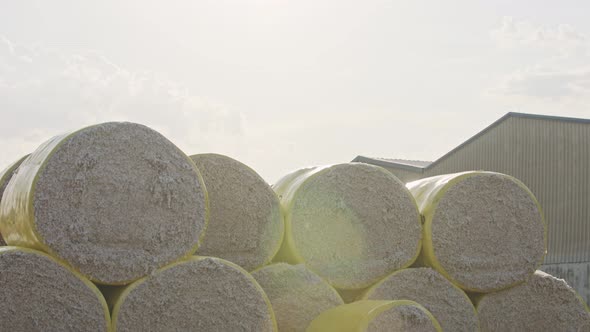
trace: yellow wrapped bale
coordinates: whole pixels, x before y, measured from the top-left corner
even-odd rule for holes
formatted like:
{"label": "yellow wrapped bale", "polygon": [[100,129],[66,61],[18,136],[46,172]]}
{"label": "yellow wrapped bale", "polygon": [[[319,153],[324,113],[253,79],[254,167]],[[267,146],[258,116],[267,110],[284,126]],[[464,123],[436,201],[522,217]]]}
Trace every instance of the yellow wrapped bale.
{"label": "yellow wrapped bale", "polygon": [[208,203],[204,185],[194,163],[172,143],[160,134],[144,126],[131,123],[104,123],[52,138],[41,146],[24,160],[6,188],[0,207],[0,230],[8,244],[39,249],[65,261],[77,271],[94,281],[105,284],[125,284],[144,276],[160,267],[194,253],[206,227]]}
{"label": "yellow wrapped bale", "polygon": [[365,300],[342,305],[326,311],[313,320],[306,332],[443,332],[439,324],[429,311],[416,302],[406,300],[392,301],[382,301]]}
{"label": "yellow wrapped bale", "polygon": [[416,204],[410,193],[396,177],[381,167],[358,163],[350,163],[305,169],[288,175],[277,183],[274,187],[281,201],[285,220],[285,238],[275,261],[284,261],[294,264],[305,263],[308,268],[319,275],[336,288],[351,290],[367,287],[393,271],[409,266],[417,257],[420,249],[421,237],[420,219]]}
{"label": "yellow wrapped bale", "polygon": [[113,331],[244,331],[277,332],[276,323],[271,305],[263,290],[247,272],[237,265],[222,259],[196,256],[160,269],[151,275],[129,285],[107,293],[108,298],[113,307],[112,313]]}
{"label": "yellow wrapped bale", "polygon": [[252,275],[260,285],[267,295],[272,305],[276,318],[279,330],[283,332],[304,332],[314,318],[324,311],[344,303],[336,291],[336,290],[314,273],[308,270],[303,264],[291,265],[284,263],[276,263],[254,271]]}
{"label": "yellow wrapped bale", "polygon": [[[26,155],[10,165],[0,173],[0,202],[2,199],[3,194],[5,190],[5,189],[12,177],[15,173],[20,165],[29,155]],[[6,244],[1,234],[0,235],[0,246],[6,245]]]}
{"label": "yellow wrapped bale", "polygon": [[561,279],[556,278],[538,270],[524,283],[509,289],[483,295],[478,301],[477,306],[482,332],[495,331],[573,331],[577,332],[590,331],[590,314],[587,307],[579,295]]}
{"label": "yellow wrapped bale", "polygon": [[31,249],[7,246],[0,248],[0,283],[2,291],[0,293],[0,325],[2,331],[62,331],[83,332],[110,331],[110,315],[104,298],[97,288],[89,281],[69,268],[55,260],[47,254]]}
{"label": "yellow wrapped bale", "polygon": [[210,218],[206,234],[196,254],[203,256],[212,256],[229,260],[250,271],[269,263],[278,251],[283,238],[284,226],[278,198],[270,187],[254,170],[234,159],[219,154],[200,154],[191,156],[202,176],[208,192],[210,204]]}
{"label": "yellow wrapped bale", "polygon": [[473,292],[488,292],[500,290],[522,282],[542,263],[546,250],[546,231],[541,207],[534,196],[523,183],[512,177],[500,173],[473,171],[432,177],[408,183],[407,186],[414,196],[425,219],[423,245],[420,261],[434,268],[462,289]]}
{"label": "yellow wrapped bale", "polygon": [[444,331],[467,332],[479,331],[477,314],[475,309],[467,295],[460,289],[444,278],[441,274],[430,268],[410,268],[398,271],[394,273],[370,288],[360,299],[365,300],[410,300],[419,303],[432,313],[439,323]]}

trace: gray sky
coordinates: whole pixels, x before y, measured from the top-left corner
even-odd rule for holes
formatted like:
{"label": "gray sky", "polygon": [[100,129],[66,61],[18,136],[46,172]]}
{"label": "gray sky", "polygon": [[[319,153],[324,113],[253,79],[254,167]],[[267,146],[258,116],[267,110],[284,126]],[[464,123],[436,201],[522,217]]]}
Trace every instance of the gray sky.
{"label": "gray sky", "polygon": [[435,160],[509,111],[590,118],[590,3],[586,1],[470,1],[301,1],[273,0],[235,1],[16,1],[0,0],[0,167],[4,167],[54,135],[98,122],[124,120],[142,123],[160,131],[189,154],[211,152],[226,154],[251,166],[271,183],[290,170],[311,165],[346,162],[358,155],[426,160]]}

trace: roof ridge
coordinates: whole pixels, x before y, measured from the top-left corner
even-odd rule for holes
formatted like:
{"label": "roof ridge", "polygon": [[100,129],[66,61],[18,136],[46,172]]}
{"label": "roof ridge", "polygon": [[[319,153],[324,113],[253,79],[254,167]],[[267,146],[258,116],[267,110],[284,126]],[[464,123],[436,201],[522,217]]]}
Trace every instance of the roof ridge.
{"label": "roof ridge", "polygon": [[586,118],[570,117],[552,115],[536,114],[528,113],[512,112],[508,112],[505,117],[511,116],[512,117],[529,118],[533,119],[550,120],[564,121],[571,122],[590,123],[590,119]]}
{"label": "roof ridge", "polygon": [[412,159],[396,158],[392,158],[374,157],[368,157],[370,158],[374,158],[388,160],[398,160],[407,161],[424,162],[431,162],[433,161],[420,160],[416,159]]}

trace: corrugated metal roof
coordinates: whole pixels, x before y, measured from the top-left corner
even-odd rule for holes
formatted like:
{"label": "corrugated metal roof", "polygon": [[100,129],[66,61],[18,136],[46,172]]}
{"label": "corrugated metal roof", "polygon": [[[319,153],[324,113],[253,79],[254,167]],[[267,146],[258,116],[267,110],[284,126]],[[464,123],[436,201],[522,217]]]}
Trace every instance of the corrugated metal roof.
{"label": "corrugated metal roof", "polygon": [[417,172],[421,172],[424,168],[424,164],[428,164],[431,162],[421,161],[414,161],[399,159],[395,159],[377,158],[362,156],[360,155],[356,157],[350,162],[362,162],[384,167],[392,167],[404,169]]}
{"label": "corrugated metal roof", "polygon": [[394,164],[400,166],[405,166],[415,168],[423,168],[432,163],[429,161],[410,160],[400,159],[383,158],[375,157],[368,157],[359,155],[354,160],[353,158],[352,162],[363,162],[367,163],[376,164],[384,163],[384,166],[390,166],[390,164]]}
{"label": "corrugated metal roof", "polygon": [[401,164],[418,167],[425,167],[431,164],[433,162],[429,161],[411,160],[400,159],[382,158],[372,158],[374,159],[395,163]]}

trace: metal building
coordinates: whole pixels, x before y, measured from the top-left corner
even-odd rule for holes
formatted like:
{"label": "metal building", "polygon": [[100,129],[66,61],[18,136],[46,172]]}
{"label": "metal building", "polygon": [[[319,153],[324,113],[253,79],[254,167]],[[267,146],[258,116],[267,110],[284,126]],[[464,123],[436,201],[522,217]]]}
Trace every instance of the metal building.
{"label": "metal building", "polygon": [[499,172],[511,175],[519,179],[528,186],[538,199],[543,208],[548,226],[548,252],[542,270],[566,280],[588,303],[590,299],[590,119],[583,119],[516,113],[508,113],[485,129],[433,162],[414,161],[357,156],[353,161],[378,165],[386,168],[405,182],[441,174],[472,170],[483,170]]}

